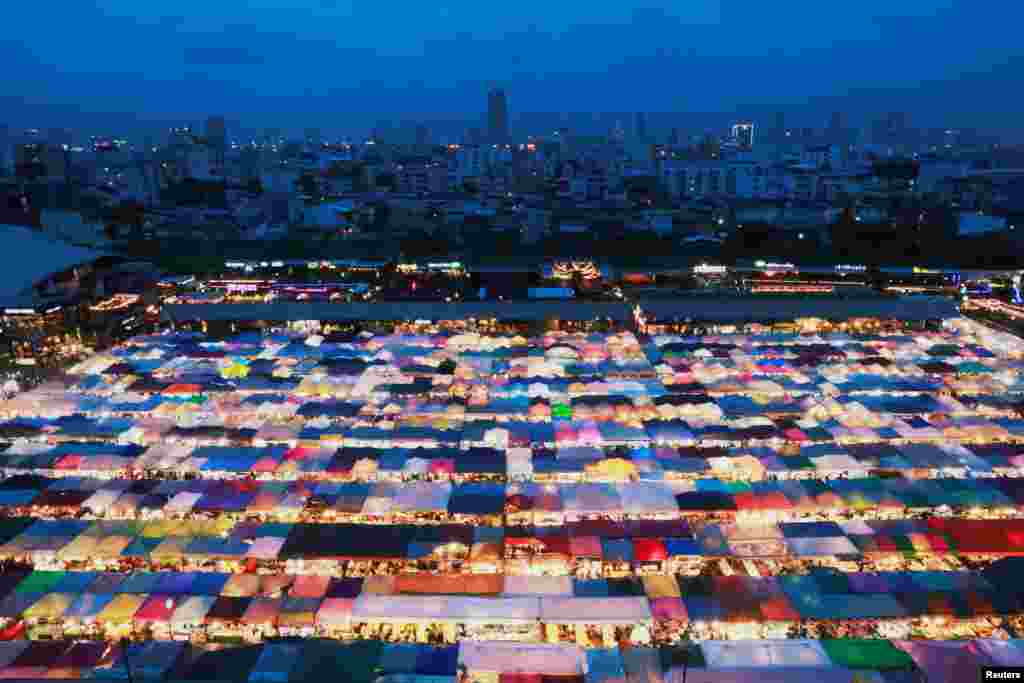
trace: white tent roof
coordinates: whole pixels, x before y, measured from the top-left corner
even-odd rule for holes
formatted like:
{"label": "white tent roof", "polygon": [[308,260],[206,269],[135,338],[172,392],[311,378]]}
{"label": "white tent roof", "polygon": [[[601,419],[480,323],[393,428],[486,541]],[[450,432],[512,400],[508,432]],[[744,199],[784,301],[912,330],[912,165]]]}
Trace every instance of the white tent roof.
{"label": "white tent roof", "polygon": [[795,538],[785,539],[793,554],[800,556],[828,556],[846,554],[856,554],[860,552],[847,536],[836,536],[834,537],[810,538]]}
{"label": "white tent roof", "polygon": [[594,598],[574,597],[570,598],[558,597],[542,597],[540,604],[541,619],[544,623],[557,624],[632,624],[642,622],[649,622],[652,618],[647,597],[624,597]]}
{"label": "white tent roof", "polygon": [[538,598],[493,598],[429,596],[403,596],[368,594],[363,593],[355,601],[352,611],[352,620],[356,622],[396,622],[400,623],[417,622],[504,623],[532,623],[537,621],[540,613]]}
{"label": "white tent roof", "polygon": [[679,507],[673,491],[668,485],[653,481],[623,483],[618,487],[625,513],[634,515],[668,513],[678,513]]}
{"label": "white tent roof", "polygon": [[536,673],[554,675],[578,675],[586,672],[586,659],[584,651],[576,646],[544,644],[525,644],[506,642],[488,642],[462,641],[459,648],[459,663],[471,672],[528,673]]}
{"label": "white tent roof", "polygon": [[829,658],[819,643],[805,640],[749,640],[745,641],[704,641],[701,646],[708,669],[787,668],[829,668],[833,666]]}
{"label": "white tent roof", "polygon": [[505,575],[503,596],[535,596],[544,595],[569,597],[573,595],[572,579],[568,576],[529,576]]}
{"label": "white tent roof", "polygon": [[451,494],[452,487],[450,482],[414,482],[405,484],[397,490],[393,503],[393,510],[405,512],[446,512]]}

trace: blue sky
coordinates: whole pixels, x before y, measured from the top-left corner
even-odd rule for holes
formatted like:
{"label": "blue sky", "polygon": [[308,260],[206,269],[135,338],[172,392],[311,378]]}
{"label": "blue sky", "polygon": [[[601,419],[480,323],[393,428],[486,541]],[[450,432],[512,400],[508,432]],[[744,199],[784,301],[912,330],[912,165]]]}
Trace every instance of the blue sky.
{"label": "blue sky", "polygon": [[11,3],[0,29],[0,57],[5,65],[0,102],[14,119],[26,112],[127,113],[141,121],[220,113],[266,125],[358,125],[375,118],[473,115],[482,108],[487,87],[496,81],[506,87],[515,112],[672,111],[724,112],[783,109],[823,120],[832,106],[856,114],[905,109],[916,120],[936,118],[941,111],[958,122],[1013,126],[1022,100],[1017,85],[1022,64],[1016,31],[1024,12],[1018,3],[900,0],[746,2],[710,0],[634,3],[521,0],[505,3],[453,0],[430,3],[390,3],[344,0],[188,0],[145,2],[122,0]]}

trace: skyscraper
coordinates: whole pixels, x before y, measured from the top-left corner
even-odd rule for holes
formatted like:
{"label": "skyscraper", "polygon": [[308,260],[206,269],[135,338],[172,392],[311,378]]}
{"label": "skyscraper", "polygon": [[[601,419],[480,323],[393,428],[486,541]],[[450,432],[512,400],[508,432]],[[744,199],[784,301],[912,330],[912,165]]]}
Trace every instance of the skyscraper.
{"label": "skyscraper", "polygon": [[829,125],[829,130],[832,132],[840,131],[844,129],[843,116],[842,112],[833,112],[831,115]]}
{"label": "skyscraper", "polygon": [[430,137],[429,130],[426,125],[420,124],[416,127],[415,137],[417,146],[424,147],[428,145]]}
{"label": "skyscraper", "polygon": [[13,152],[9,126],[6,124],[0,124],[0,175],[8,175],[13,169]]}
{"label": "skyscraper", "polygon": [[488,94],[488,135],[490,144],[507,144],[509,140],[508,108],[506,96],[503,89],[495,88]]}
{"label": "skyscraper", "polygon": [[226,123],[224,117],[220,116],[212,116],[207,119],[205,133],[206,141],[211,153],[211,164],[213,168],[223,170],[225,163],[227,145],[226,130]]}
{"label": "skyscraper", "polygon": [[754,123],[744,122],[733,125],[732,130],[732,138],[742,149],[752,149],[754,142]]}
{"label": "skyscraper", "polygon": [[775,113],[773,127],[770,136],[773,143],[781,143],[786,142],[787,135],[784,111]]}
{"label": "skyscraper", "polygon": [[646,118],[644,112],[639,112],[635,114],[634,123],[634,137],[639,140],[647,140],[647,131]]}

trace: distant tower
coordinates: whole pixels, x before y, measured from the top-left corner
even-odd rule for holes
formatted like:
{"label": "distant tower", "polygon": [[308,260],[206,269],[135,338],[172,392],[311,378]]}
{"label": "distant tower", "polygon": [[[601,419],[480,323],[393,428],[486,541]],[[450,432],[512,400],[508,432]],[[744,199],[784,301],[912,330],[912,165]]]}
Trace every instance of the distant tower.
{"label": "distant tower", "polygon": [[647,126],[645,114],[641,112],[635,113],[634,124],[634,137],[639,140],[647,140]]}
{"label": "distant tower", "polygon": [[508,107],[505,93],[503,89],[495,88],[488,95],[488,125],[489,143],[494,144],[507,144],[509,140]]}
{"label": "distant tower", "polygon": [[890,112],[887,116],[885,122],[885,129],[888,144],[897,144],[902,141],[907,131],[907,115],[903,112]]}
{"label": "distant tower", "polygon": [[774,121],[771,133],[772,142],[781,143],[787,141],[787,131],[785,121],[785,116],[784,112],[777,112],[774,117]]}
{"label": "distant tower", "polygon": [[423,148],[429,144],[430,134],[426,125],[421,124],[416,126],[415,140],[416,138],[416,145]]}
{"label": "distant tower", "polygon": [[0,176],[7,175],[13,170],[13,150],[9,126],[6,124],[0,124]]}
{"label": "distant tower", "polygon": [[754,142],[754,124],[749,122],[744,122],[733,125],[732,130],[732,139],[743,149],[752,149]]}
{"label": "distant tower", "polygon": [[206,141],[211,153],[211,164],[213,168],[218,169],[222,175],[225,164],[227,144],[226,125],[224,117],[220,116],[212,116],[207,119],[205,133]]}
{"label": "distant tower", "polygon": [[611,137],[614,142],[620,143],[624,142],[626,135],[624,128],[621,121],[616,121],[616,122],[611,134]]}
{"label": "distant tower", "polygon": [[679,129],[677,127],[673,127],[671,130],[668,141],[669,146],[678,146],[681,142],[681,137]]}

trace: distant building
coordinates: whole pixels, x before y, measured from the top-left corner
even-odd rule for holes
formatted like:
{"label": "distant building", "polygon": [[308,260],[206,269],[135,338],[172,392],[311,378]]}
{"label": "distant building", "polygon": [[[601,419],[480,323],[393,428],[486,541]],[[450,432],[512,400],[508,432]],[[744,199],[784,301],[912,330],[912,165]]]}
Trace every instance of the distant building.
{"label": "distant building", "polygon": [[491,91],[488,96],[488,142],[492,144],[507,144],[509,140],[509,129],[507,100],[504,90],[498,88]]}
{"label": "distant building", "polygon": [[5,124],[0,124],[0,176],[5,176],[11,174],[13,169],[13,148],[11,139],[9,126]]}
{"label": "distant building", "polygon": [[732,140],[742,149],[749,150],[753,148],[754,142],[754,124],[748,122],[733,124],[732,131]]}
{"label": "distant building", "polygon": [[634,137],[641,141],[646,140],[648,135],[646,117],[642,111],[635,114],[634,123]]}
{"label": "distant building", "polygon": [[205,134],[207,146],[210,150],[210,165],[215,175],[223,175],[226,162],[227,138],[226,122],[223,116],[213,116],[207,119]]}
{"label": "distant building", "polygon": [[430,135],[428,127],[420,123],[416,128],[415,137],[416,145],[420,147],[424,147],[428,145],[430,140]]}

